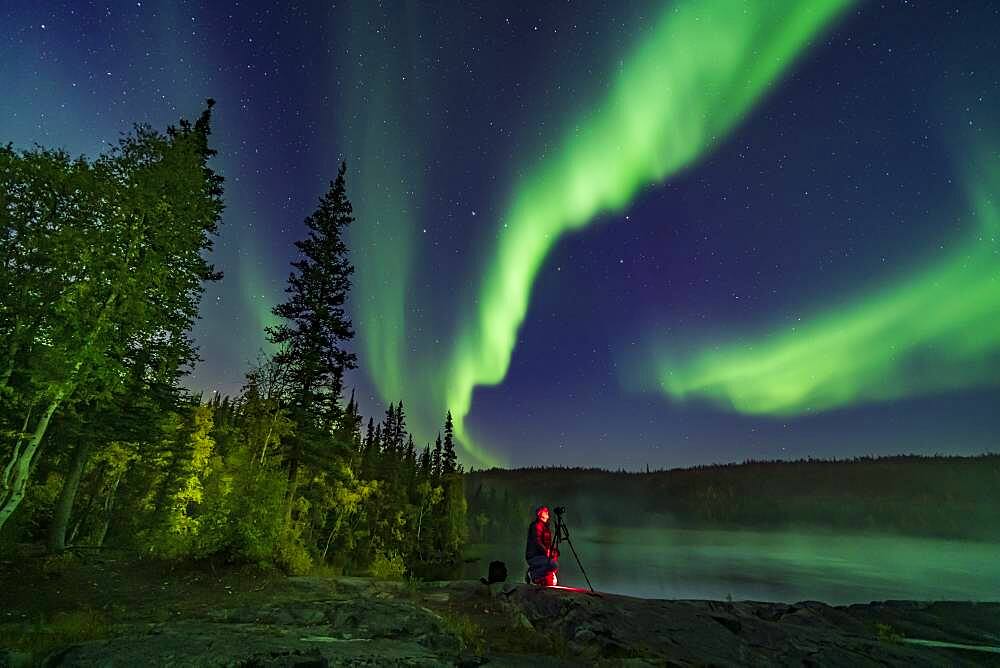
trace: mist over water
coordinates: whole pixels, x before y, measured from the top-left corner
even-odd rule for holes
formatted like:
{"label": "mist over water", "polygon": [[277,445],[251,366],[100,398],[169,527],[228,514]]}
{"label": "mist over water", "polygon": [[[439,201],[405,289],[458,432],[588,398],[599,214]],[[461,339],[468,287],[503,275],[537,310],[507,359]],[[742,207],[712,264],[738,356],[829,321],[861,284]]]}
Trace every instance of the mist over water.
{"label": "mist over water", "polygon": [[[894,599],[1000,601],[1000,544],[891,535],[777,531],[753,531],[595,527],[571,531],[571,537],[582,564],[596,590],[647,598],[741,600],[785,602],[816,600],[835,605]],[[482,546],[474,551],[483,559],[466,565],[466,577],[484,575],[490,559],[506,560],[512,582],[524,580],[523,544]],[[560,563],[559,584],[587,586],[568,545],[562,545]]]}

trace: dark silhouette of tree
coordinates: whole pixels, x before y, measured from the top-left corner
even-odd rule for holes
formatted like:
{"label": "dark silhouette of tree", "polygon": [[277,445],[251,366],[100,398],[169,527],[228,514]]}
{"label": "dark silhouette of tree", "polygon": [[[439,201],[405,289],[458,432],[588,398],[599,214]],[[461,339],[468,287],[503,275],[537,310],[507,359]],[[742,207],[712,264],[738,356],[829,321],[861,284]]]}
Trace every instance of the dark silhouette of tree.
{"label": "dark silhouette of tree", "polygon": [[441,462],[441,469],[442,475],[446,475],[454,473],[458,470],[457,463],[457,457],[454,444],[454,429],[452,416],[449,410],[446,417],[444,432],[443,448]]}
{"label": "dark silhouette of tree", "polygon": [[352,460],[356,465],[362,455],[363,443],[361,433],[362,420],[354,394],[353,389],[347,406],[336,425],[335,430],[335,437],[338,443],[347,446],[351,453]]}
{"label": "dark silhouette of tree", "polygon": [[430,447],[428,444],[420,453],[417,466],[418,476],[420,480],[425,481],[431,477],[431,456]]}
{"label": "dark silhouette of tree", "polygon": [[343,346],[355,336],[351,321],[345,310],[354,270],[344,238],[348,226],[353,222],[352,207],[346,195],[346,163],[342,163],[327,193],[321,198],[317,209],[305,219],[307,234],[305,238],[294,243],[301,256],[293,262],[286,289],[287,300],[273,308],[273,313],[286,321],[267,330],[269,340],[280,347],[274,358],[285,370],[292,418],[298,429],[285,455],[293,493],[298,469],[304,458],[323,460],[331,446],[323,437],[338,424],[342,415],[340,400],[345,370],[356,368],[356,357]]}
{"label": "dark silhouette of tree", "polygon": [[434,478],[440,478],[442,473],[442,444],[441,435],[439,431],[436,440],[432,456],[431,473]]}

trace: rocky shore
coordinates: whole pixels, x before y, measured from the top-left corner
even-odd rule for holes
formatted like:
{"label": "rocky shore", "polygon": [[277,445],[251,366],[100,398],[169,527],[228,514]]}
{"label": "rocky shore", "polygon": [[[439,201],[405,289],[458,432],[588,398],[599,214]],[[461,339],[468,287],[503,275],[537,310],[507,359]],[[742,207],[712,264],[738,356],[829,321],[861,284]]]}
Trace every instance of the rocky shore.
{"label": "rocky shore", "polygon": [[1000,665],[1000,604],[887,602],[835,607],[818,602],[789,604],[692,600],[649,600],[610,595],[595,595],[520,587],[510,595],[512,609],[524,613],[533,626],[566,638],[571,652],[596,662],[603,659],[630,659],[638,665],[798,666],[921,666]]}
{"label": "rocky shore", "polygon": [[576,666],[580,665],[721,666],[929,666],[1000,665],[1000,603],[944,603],[888,602],[836,607],[817,602],[783,603],[655,600],[508,584],[489,587],[475,582],[405,583],[356,578],[299,577],[270,582],[253,596],[227,598],[186,608],[175,603],[184,597],[164,595],[163,604],[172,609],[167,615],[118,613],[103,638],[69,644],[39,656],[15,650],[0,650],[0,665],[91,666],[474,666]]}

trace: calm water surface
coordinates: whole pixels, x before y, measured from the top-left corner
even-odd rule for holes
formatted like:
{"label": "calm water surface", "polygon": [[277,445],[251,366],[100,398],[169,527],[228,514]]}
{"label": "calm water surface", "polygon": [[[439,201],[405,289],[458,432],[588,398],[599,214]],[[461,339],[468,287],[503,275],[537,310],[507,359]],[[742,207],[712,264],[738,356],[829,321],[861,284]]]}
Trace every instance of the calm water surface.
{"label": "calm water surface", "polygon": [[[572,532],[572,542],[596,590],[650,598],[723,599],[792,602],[815,599],[835,605],[891,599],[1000,601],[1000,545],[896,536],[749,531],[634,529],[599,529]],[[485,575],[490,559],[506,560],[512,581],[523,580],[523,545],[483,545],[470,550],[483,558],[466,566],[465,577]],[[586,586],[584,579],[568,546],[563,545],[559,584]]]}

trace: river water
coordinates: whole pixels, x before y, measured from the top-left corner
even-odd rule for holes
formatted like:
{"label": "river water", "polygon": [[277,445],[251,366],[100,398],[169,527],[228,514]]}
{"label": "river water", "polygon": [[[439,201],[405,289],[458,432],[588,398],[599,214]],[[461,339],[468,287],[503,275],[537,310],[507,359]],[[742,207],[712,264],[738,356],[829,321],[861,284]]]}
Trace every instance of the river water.
{"label": "river water", "polygon": [[[882,535],[799,532],[651,529],[598,529],[570,534],[582,565],[596,590],[649,598],[741,600],[792,602],[816,600],[832,604],[864,603],[890,599],[1000,601],[1000,545],[996,544]],[[513,545],[473,545],[469,554],[481,557],[477,562],[466,564],[465,577],[485,576],[488,562],[496,558],[507,562],[511,582],[524,580],[523,544]],[[560,561],[559,584],[587,586],[569,546],[563,544]]]}

